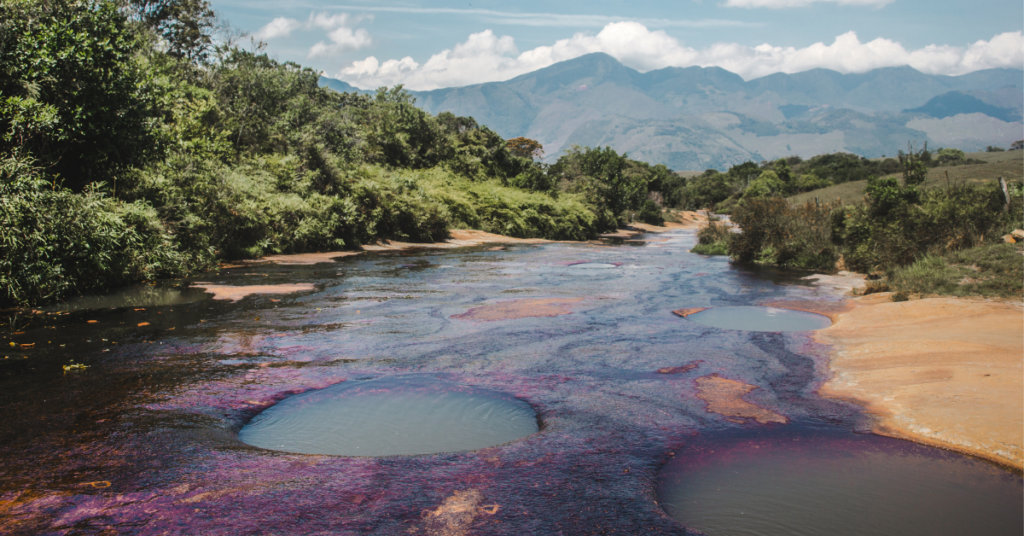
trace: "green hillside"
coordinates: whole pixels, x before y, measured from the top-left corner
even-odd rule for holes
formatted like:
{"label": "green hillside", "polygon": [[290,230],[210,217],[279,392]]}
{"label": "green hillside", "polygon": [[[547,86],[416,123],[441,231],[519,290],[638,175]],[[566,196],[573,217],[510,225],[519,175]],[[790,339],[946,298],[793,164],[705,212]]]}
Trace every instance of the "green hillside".
{"label": "green hillside", "polygon": [[[967,153],[968,159],[981,160],[986,163],[935,167],[928,170],[927,178],[923,185],[924,189],[950,186],[956,184],[983,184],[997,181],[1000,176],[1009,181],[1024,181],[1024,151],[1003,151],[990,153]],[[841,200],[845,203],[862,204],[867,184],[867,180],[858,180],[794,195],[787,198],[790,202],[798,204],[816,200],[820,203],[830,203]],[[883,176],[899,178],[898,172]]]}
{"label": "green hillside", "polygon": [[[544,143],[549,163],[572,145],[606,145],[642,161],[678,169],[725,169],[748,160],[772,160],[796,155],[806,159],[824,153],[845,152],[877,158],[912,139],[919,144],[955,146],[972,152],[993,145],[1005,147],[1020,138],[1020,89],[1022,72],[1010,69],[991,69],[954,77],[928,75],[905,66],[848,74],[821,69],[792,74],[779,73],[748,81],[720,68],[668,68],[642,73],[624,66],[609,55],[596,53],[563,62],[505,81],[413,93],[419,104],[432,113],[447,112],[473,117],[505,137],[526,136]],[[962,95],[982,106],[927,107],[926,102],[943,95]]]}

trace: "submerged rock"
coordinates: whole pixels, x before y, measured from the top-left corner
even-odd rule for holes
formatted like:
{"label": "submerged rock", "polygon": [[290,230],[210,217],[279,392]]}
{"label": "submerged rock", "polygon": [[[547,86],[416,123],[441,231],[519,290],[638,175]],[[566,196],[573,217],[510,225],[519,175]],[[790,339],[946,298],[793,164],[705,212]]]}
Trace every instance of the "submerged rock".
{"label": "submerged rock", "polygon": [[451,318],[463,320],[492,321],[536,317],[552,317],[571,314],[570,304],[577,303],[583,300],[582,298],[554,299],[529,299],[515,300],[486,305],[470,309],[464,313],[452,315]]}
{"label": "submerged rock", "polygon": [[742,422],[742,419],[752,419],[761,424],[776,423],[786,424],[788,420],[785,416],[743,400],[744,396],[758,387],[735,380],[720,377],[716,373],[708,376],[699,377],[696,381],[698,392],[697,397],[706,403],[708,411],[722,415],[732,422]]}

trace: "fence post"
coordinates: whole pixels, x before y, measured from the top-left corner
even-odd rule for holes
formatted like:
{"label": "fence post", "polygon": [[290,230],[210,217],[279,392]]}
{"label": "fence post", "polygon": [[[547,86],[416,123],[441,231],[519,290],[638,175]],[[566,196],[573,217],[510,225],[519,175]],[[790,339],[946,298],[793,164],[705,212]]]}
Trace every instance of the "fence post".
{"label": "fence post", "polygon": [[1006,181],[1004,179],[1001,175],[999,178],[999,182],[1004,198],[1004,212],[1008,212],[1010,203],[1010,198]]}

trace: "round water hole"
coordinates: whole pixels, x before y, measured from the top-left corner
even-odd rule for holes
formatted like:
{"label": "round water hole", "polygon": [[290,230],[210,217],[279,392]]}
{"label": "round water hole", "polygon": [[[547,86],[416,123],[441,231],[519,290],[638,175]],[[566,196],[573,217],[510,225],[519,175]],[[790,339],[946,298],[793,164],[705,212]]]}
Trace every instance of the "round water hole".
{"label": "round water hole", "polygon": [[536,413],[527,402],[495,392],[451,384],[434,380],[405,378],[346,382],[324,389],[293,396],[267,409],[251,420],[239,433],[240,440],[253,446],[292,453],[368,456],[411,455],[474,450],[504,443],[535,433],[539,430]]}
{"label": "round water hole", "polygon": [[838,431],[806,434],[769,433],[751,437],[724,437],[696,443],[664,466],[658,488],[659,502],[670,516],[684,524],[712,536],[830,535],[834,536],[903,535],[941,536],[966,534],[1017,535],[1024,533],[1024,494],[1021,478],[986,462],[900,440]]}
{"label": "round water hole", "polygon": [[568,266],[575,271],[582,271],[586,272],[591,271],[604,270],[618,268],[621,264],[596,262],[577,262]]}
{"label": "round water hole", "polygon": [[687,316],[686,318],[700,324],[721,329],[780,332],[785,331],[806,331],[822,329],[831,326],[831,321],[828,317],[818,314],[771,307],[741,306],[712,308]]}

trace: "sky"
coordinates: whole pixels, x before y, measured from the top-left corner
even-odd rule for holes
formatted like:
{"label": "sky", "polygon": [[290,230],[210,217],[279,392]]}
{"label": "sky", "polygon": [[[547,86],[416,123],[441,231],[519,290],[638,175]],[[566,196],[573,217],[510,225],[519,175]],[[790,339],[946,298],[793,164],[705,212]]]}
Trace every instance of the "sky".
{"label": "sky", "polygon": [[212,0],[214,10],[237,30],[250,35],[245,42],[262,41],[271,56],[281,61],[293,61],[366,90],[403,83],[408,89],[423,90],[501,81],[588,53],[603,52],[642,72],[666,67],[719,66],[749,80],[777,72],[793,73],[821,67],[847,73],[905,64],[930,74],[958,75],[982,69],[1002,67],[1024,69],[1024,3],[1019,0],[709,0],[554,1],[522,0],[516,3],[491,0],[434,1],[399,0],[301,0],[290,3],[262,0]]}

